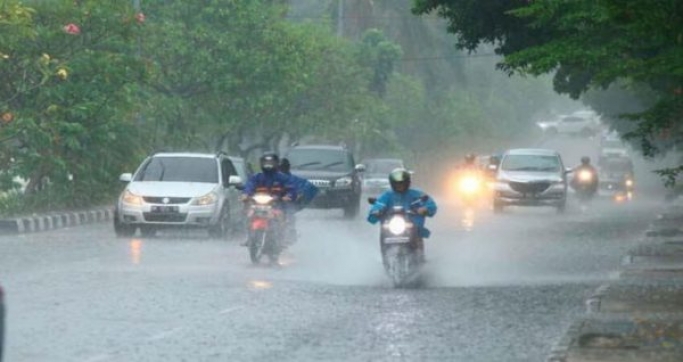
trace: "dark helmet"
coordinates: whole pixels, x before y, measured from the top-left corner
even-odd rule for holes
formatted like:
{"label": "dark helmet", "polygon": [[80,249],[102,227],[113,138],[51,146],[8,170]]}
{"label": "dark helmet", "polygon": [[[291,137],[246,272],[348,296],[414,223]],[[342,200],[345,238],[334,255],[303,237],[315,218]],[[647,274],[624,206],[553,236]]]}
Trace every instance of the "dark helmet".
{"label": "dark helmet", "polygon": [[276,172],[279,166],[279,158],[276,153],[268,152],[270,153],[265,153],[261,156],[259,161],[262,172],[266,173],[271,172]]}
{"label": "dark helmet", "polygon": [[402,168],[397,168],[392,171],[389,175],[389,180],[391,187],[393,191],[397,192],[397,186],[404,185],[403,189],[399,192],[403,192],[407,191],[410,186],[411,182],[411,175],[406,169]]}
{"label": "dark helmet", "polygon": [[290,162],[287,158],[282,158],[280,161],[279,168],[280,172],[289,174],[290,172],[291,165]]}
{"label": "dark helmet", "polygon": [[476,155],[471,153],[468,153],[465,157],[464,159],[466,164],[474,164],[474,163],[476,159]]}
{"label": "dark helmet", "polygon": [[586,156],[582,156],[584,157],[581,157],[581,164],[584,165],[589,165],[591,160],[590,161],[590,157]]}

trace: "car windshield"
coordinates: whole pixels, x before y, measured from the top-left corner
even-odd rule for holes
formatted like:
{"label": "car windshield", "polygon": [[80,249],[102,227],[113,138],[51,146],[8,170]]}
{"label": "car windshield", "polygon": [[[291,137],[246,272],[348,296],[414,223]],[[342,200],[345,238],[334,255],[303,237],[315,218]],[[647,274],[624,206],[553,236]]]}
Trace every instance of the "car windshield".
{"label": "car windshield", "polygon": [[174,182],[189,182],[212,183],[218,183],[218,169],[216,160],[210,158],[190,157],[154,157],[135,175],[135,181],[151,181]]}
{"label": "car windshield", "polygon": [[352,163],[346,152],[338,150],[314,149],[297,149],[291,151],[287,156],[291,164],[291,170],[313,170],[336,171],[347,171],[353,167]]}
{"label": "car windshield", "polygon": [[542,172],[560,172],[561,165],[558,156],[546,155],[509,155],[504,158],[502,165],[502,169],[506,171],[519,171]]}
{"label": "car windshield", "polygon": [[385,177],[392,171],[397,168],[401,168],[404,167],[402,162],[399,160],[368,160],[362,163],[366,166],[366,174],[369,176],[381,176]]}

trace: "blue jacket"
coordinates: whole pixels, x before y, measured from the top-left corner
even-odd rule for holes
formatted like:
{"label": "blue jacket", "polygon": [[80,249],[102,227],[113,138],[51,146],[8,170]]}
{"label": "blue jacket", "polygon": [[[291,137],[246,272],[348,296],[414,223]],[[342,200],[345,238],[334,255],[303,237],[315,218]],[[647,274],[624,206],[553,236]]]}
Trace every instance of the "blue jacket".
{"label": "blue jacket", "polygon": [[[416,189],[410,189],[404,193],[399,193],[392,191],[387,191],[380,196],[370,210],[367,219],[371,224],[375,224],[382,219],[376,215],[391,209],[396,205],[403,206],[405,210],[410,209],[412,203],[426,194],[421,191]],[[424,238],[428,238],[431,232],[425,226],[425,216],[415,214],[410,216],[411,221],[417,226],[419,235]],[[418,204],[412,206],[415,208],[422,207],[426,207],[428,212],[427,216],[431,217],[435,215],[437,211],[437,205],[430,196],[426,201],[422,201]]]}
{"label": "blue jacket", "polygon": [[319,189],[305,178],[299,177],[292,174],[288,174],[289,177],[296,190],[299,199],[296,203],[299,205],[299,209],[301,209],[312,201],[319,191]]}
{"label": "blue jacket", "polygon": [[279,172],[274,173],[257,173],[250,177],[244,187],[243,194],[250,195],[254,195],[259,188],[267,188],[271,192],[276,191],[279,197],[289,196],[292,200],[296,200],[296,188],[289,176]]}

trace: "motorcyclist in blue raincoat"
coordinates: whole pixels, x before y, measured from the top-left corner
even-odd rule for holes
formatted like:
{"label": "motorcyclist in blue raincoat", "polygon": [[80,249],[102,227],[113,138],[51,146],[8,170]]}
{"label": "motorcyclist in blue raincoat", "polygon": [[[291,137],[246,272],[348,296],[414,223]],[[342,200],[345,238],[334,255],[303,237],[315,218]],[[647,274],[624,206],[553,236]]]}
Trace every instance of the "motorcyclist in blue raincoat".
{"label": "motorcyclist in blue raincoat", "polygon": [[[280,198],[284,203],[286,212],[287,206],[285,205],[297,199],[296,187],[289,176],[278,171],[279,165],[279,157],[274,153],[264,153],[260,158],[259,162],[262,172],[253,175],[249,178],[244,187],[242,193],[242,200],[246,201],[257,192],[264,192]],[[241,244],[246,247],[248,240]]]}
{"label": "motorcyclist in blue raincoat", "polygon": [[306,179],[292,174],[290,170],[291,164],[287,158],[282,158],[280,161],[280,166],[279,171],[289,176],[297,192],[297,198],[295,202],[295,208],[297,212],[301,210],[312,201],[319,191],[318,188]]}
{"label": "motorcyclist in blue raincoat", "polygon": [[[404,207],[405,211],[415,207],[415,203],[423,197],[425,193],[417,189],[411,188],[411,174],[403,168],[399,168],[392,171],[389,175],[391,190],[384,193],[379,197],[370,209],[367,219],[371,224],[375,224],[380,221],[387,210],[391,210],[396,204]],[[418,236],[417,249],[421,259],[424,261],[424,238],[430,237],[430,232],[425,226],[425,218],[434,216],[437,211],[437,206],[434,200],[430,196],[424,201],[418,201],[417,206],[416,213],[409,216],[413,224],[417,226]]]}

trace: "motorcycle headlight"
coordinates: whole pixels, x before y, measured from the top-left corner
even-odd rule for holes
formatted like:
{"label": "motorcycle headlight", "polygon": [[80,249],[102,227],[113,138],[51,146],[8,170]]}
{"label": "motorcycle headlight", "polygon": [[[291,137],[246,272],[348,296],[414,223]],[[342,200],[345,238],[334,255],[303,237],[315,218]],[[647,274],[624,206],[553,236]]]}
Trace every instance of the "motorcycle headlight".
{"label": "motorcycle headlight", "polygon": [[626,186],[630,187],[633,186],[633,180],[629,179],[628,178],[625,182]]}
{"label": "motorcycle headlight", "polygon": [[133,193],[128,190],[125,190],[122,197],[122,202],[133,205],[142,205],[143,201],[142,197]]}
{"label": "motorcycle headlight", "polygon": [[404,233],[407,227],[405,219],[401,217],[394,217],[389,221],[388,225],[389,231],[393,234],[398,235]]}
{"label": "motorcycle headlight", "polygon": [[480,185],[479,180],[474,177],[466,177],[462,179],[461,180],[459,186],[461,192],[468,194],[474,193],[478,191],[480,187]]}
{"label": "motorcycle headlight", "polygon": [[338,187],[347,187],[351,185],[353,181],[351,177],[343,177],[341,178],[340,178],[335,181],[335,186]]}
{"label": "motorcycle headlight", "polygon": [[262,205],[266,205],[270,203],[273,199],[273,197],[269,195],[265,194],[258,194],[253,196],[253,200],[258,204]]}
{"label": "motorcycle headlight", "polygon": [[195,199],[193,203],[195,205],[203,206],[208,205],[214,204],[217,200],[217,196],[212,192],[210,193],[202,196]]}
{"label": "motorcycle headlight", "polygon": [[593,176],[592,172],[585,170],[583,170],[579,172],[578,177],[579,181],[585,182],[589,182],[593,180]]}

